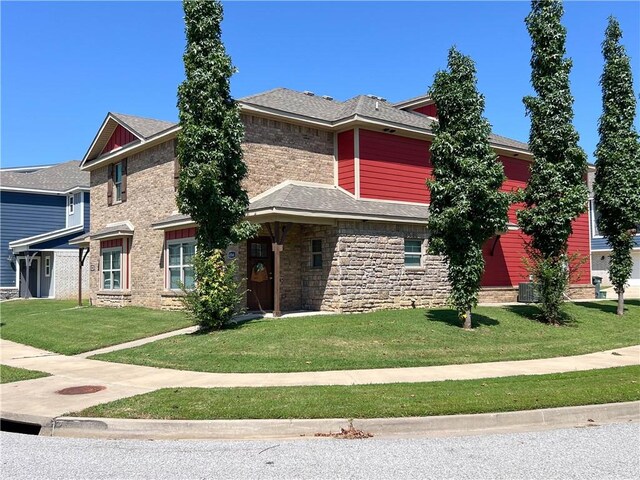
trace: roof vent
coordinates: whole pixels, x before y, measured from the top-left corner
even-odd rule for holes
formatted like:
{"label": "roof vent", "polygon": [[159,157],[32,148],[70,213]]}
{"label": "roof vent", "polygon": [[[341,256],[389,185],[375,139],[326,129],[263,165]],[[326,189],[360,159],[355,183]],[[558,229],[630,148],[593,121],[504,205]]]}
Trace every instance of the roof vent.
{"label": "roof vent", "polygon": [[332,101],[333,99],[334,98],[328,95],[323,95],[322,98],[326,100]]}
{"label": "roof vent", "polygon": [[302,93],[309,96],[315,96],[315,93],[311,91],[306,90]]}
{"label": "roof vent", "polygon": [[383,101],[381,102],[385,102],[388,100],[384,98],[376,95],[371,94],[367,94],[366,97],[376,100]]}

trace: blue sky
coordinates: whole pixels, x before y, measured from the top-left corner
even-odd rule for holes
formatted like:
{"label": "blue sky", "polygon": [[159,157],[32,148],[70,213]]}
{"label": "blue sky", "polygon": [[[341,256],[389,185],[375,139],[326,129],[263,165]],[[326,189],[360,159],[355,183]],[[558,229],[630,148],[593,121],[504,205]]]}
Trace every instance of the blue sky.
{"label": "blue sky", "polygon": [[[224,2],[223,40],[239,72],[232,78],[232,94],[237,98],[282,86],[345,100],[359,94],[376,94],[395,102],[425,93],[436,71],[446,67],[447,50],[454,44],[477,63],[479,89],[486,97],[485,115],[499,134],[527,142],[529,130],[528,118],[524,115],[522,96],[533,93],[530,84],[530,40],[523,21],[529,10],[530,2]],[[108,111],[177,121],[176,89],[183,77],[184,26],[180,2],[0,2],[1,27],[1,162],[3,167],[47,164],[82,158]],[[640,84],[640,1],[620,2],[567,2],[563,22],[568,31],[567,53],[573,60],[571,79],[576,127],[591,161],[597,140],[597,121],[601,111],[601,95],[598,83],[602,68],[600,48],[608,15],[614,14],[621,23],[626,49],[631,56],[636,95]]]}

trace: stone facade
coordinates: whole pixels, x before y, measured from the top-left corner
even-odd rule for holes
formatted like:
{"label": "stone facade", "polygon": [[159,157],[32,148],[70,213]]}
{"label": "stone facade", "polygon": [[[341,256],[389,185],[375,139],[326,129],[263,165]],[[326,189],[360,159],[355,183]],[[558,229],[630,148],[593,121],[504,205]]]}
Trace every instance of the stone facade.
{"label": "stone facade", "polygon": [[0,289],[0,301],[8,300],[18,298],[19,296],[19,292],[18,288],[4,288]]}

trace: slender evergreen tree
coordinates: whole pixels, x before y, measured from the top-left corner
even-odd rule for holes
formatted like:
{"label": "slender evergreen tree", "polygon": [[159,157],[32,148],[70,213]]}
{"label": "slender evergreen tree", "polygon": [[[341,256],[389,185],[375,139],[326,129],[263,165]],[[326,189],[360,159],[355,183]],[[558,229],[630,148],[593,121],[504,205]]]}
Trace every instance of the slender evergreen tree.
{"label": "slender evergreen tree", "polygon": [[252,230],[248,224],[242,221],[249,204],[248,196],[241,184],[247,173],[241,147],[244,131],[236,101],[230,96],[230,77],[235,71],[221,39],[222,4],[218,1],[204,0],[185,0],[183,3],[187,44],[184,56],[185,79],[178,89],[178,105],[181,130],[178,136],[177,152],[181,166],[177,201],[181,213],[189,214],[198,225],[198,248],[203,255],[217,249],[223,249],[247,236]]}
{"label": "slender evergreen tree", "polygon": [[468,330],[472,325],[471,309],[477,305],[481,279],[484,269],[482,246],[488,239],[506,228],[509,194],[499,191],[505,179],[503,168],[489,142],[491,127],[487,119],[483,117],[484,98],[477,90],[476,70],[473,60],[452,48],[448,56],[448,71],[438,71],[429,93],[435,101],[438,111],[438,122],[434,128],[435,137],[431,146],[431,160],[434,168],[432,180],[427,180],[431,198],[428,226],[430,233],[430,251],[444,256],[448,264],[448,278],[452,288],[451,300],[463,322],[463,327]]}
{"label": "slender evergreen tree", "polygon": [[612,248],[609,270],[609,276],[618,296],[617,315],[623,315],[625,286],[632,273],[633,261],[631,255],[633,244],[633,237],[640,222],[640,143],[633,123],[636,113],[636,99],[634,94],[630,61],[624,47],[620,43],[622,33],[618,21],[610,16],[602,48],[604,59],[604,69],[601,78],[603,112],[599,122],[599,142],[595,151],[596,169],[594,188],[595,203],[600,214],[598,225],[600,231]]}
{"label": "slender evergreen tree", "polygon": [[568,239],[572,232],[572,222],[585,211],[588,197],[584,179],[586,172],[586,154],[578,145],[579,136],[572,124],[573,114],[573,98],[570,92],[569,75],[572,64],[570,60],[565,58],[565,43],[566,31],[561,22],[563,11],[562,3],[557,0],[533,0],[531,11],[525,21],[532,40],[531,81],[537,95],[523,98],[527,113],[531,120],[529,147],[534,157],[530,178],[524,192],[525,209],[518,211],[518,220],[523,232],[531,237],[527,246],[534,263],[533,273],[538,289],[543,319],[553,325],[561,322],[564,291],[569,284],[570,260],[568,253]]}
{"label": "slender evergreen tree", "polygon": [[244,131],[237,104],[230,94],[230,77],[235,71],[221,39],[222,5],[218,0],[183,0],[187,44],[184,55],[185,79],[178,89],[178,105],[181,130],[178,136],[177,153],[180,164],[177,204],[181,212],[189,215],[198,225],[196,254],[193,263],[195,271],[195,287],[185,296],[185,306],[204,328],[219,328],[232,317],[238,302],[238,284],[234,277],[237,265],[224,263],[224,250],[232,243],[239,242],[252,234],[255,228],[243,219],[249,204],[248,196],[241,183],[247,173],[241,146]]}

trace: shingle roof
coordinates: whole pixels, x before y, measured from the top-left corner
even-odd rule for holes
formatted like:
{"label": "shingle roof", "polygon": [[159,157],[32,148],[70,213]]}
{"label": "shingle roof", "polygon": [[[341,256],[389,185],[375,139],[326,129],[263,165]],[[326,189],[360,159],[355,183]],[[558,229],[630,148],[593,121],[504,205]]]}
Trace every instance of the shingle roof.
{"label": "shingle roof", "polygon": [[106,226],[106,227],[95,232],[91,232],[90,235],[91,239],[104,239],[119,236],[128,236],[133,235],[134,231],[133,227],[128,223],[117,223],[119,224],[110,225]]}
{"label": "shingle roof", "polygon": [[357,199],[343,190],[333,186],[304,184],[285,182],[271,192],[251,202],[248,212],[248,216],[261,212],[278,211],[314,213],[324,217],[355,217],[365,219],[370,218],[393,221],[415,221],[415,223],[425,223],[428,216],[428,206],[419,204],[398,203],[383,201]]}
{"label": "shingle roof", "polygon": [[[361,95],[343,102],[323,98],[284,88],[279,88],[239,99],[240,104],[264,108],[284,113],[292,114],[324,122],[330,125],[356,116],[395,124],[401,127],[410,127],[422,130],[427,133],[432,133],[434,120],[424,115],[403,110],[388,102],[378,98]],[[491,133],[490,140],[494,145],[524,150],[528,150],[528,145],[523,142],[497,135]]]}
{"label": "shingle roof", "polygon": [[177,125],[177,123],[146,118],[135,116],[116,113],[111,112],[111,114],[117,121],[121,123],[130,130],[144,139],[146,139]]}
{"label": "shingle roof", "polygon": [[74,160],[29,172],[9,171],[4,171],[0,170],[0,186],[13,188],[50,191],[57,192],[64,192],[76,188],[88,188],[90,184],[88,172],[83,171],[79,169],[80,161]]}

